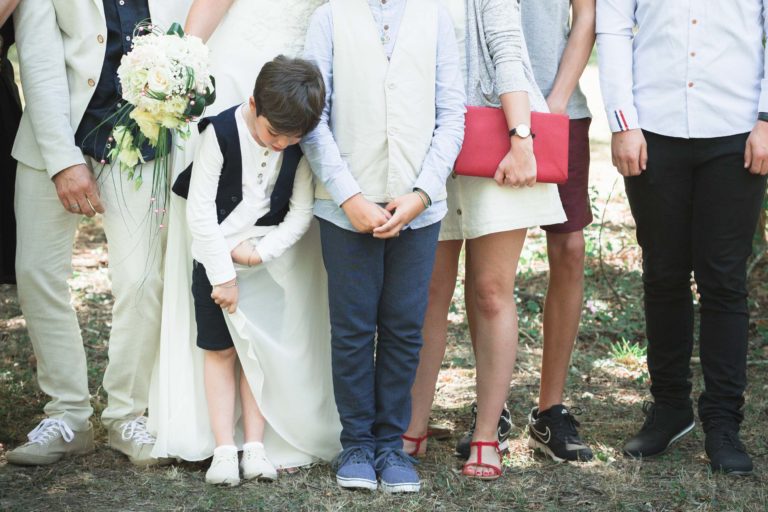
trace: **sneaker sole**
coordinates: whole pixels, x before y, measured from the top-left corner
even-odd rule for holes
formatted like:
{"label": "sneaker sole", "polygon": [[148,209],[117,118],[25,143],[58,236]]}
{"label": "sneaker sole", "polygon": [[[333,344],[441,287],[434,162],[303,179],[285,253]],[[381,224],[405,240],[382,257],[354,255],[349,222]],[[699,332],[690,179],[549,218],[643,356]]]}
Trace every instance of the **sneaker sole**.
{"label": "sneaker sole", "polygon": [[678,441],[684,436],[692,431],[695,426],[695,419],[691,424],[686,427],[673,437],[662,451],[649,455],[635,455],[630,453],[625,450],[622,452],[627,456],[636,459],[641,459],[654,457],[659,456],[667,452],[672,445]]}
{"label": "sneaker sole", "polygon": [[528,437],[528,447],[535,450],[538,449],[548,456],[549,458],[558,463],[563,463],[569,460],[557,456],[547,445],[539,441],[532,437]]}
{"label": "sneaker sole", "polygon": [[235,480],[226,479],[219,481],[214,481],[208,480],[206,477],[206,484],[213,485],[234,487],[239,486],[240,482],[240,480],[239,479]]}
{"label": "sneaker sole", "polygon": [[420,492],[420,483],[411,483],[391,484],[382,482],[380,486],[382,492],[389,494],[416,492]]}
{"label": "sneaker sole", "polygon": [[7,453],[6,458],[7,462],[14,465],[23,466],[41,466],[54,464],[60,461],[68,458],[84,456],[93,453],[95,449],[94,445],[81,450],[66,452],[58,456],[53,456],[31,455],[27,454],[19,455],[14,455],[13,451]]}
{"label": "sneaker sole", "polygon": [[374,480],[370,480],[354,478],[348,478],[336,476],[336,481],[338,486],[342,488],[349,489],[361,489],[375,491],[377,488],[377,482]]}

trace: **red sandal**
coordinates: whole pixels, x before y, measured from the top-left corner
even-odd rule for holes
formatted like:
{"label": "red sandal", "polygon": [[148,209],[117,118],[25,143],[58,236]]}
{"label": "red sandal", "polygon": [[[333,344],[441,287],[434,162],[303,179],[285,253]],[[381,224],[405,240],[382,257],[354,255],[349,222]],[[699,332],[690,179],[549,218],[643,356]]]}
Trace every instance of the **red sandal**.
{"label": "red sandal", "polygon": [[409,452],[405,452],[409,455],[415,457],[420,455],[419,453],[422,443],[426,442],[430,434],[426,434],[422,436],[414,437],[403,435],[401,437],[403,440],[415,443],[415,446],[413,450]]}
{"label": "red sandal", "polygon": [[[482,448],[487,446],[494,447],[497,453],[499,453],[499,446],[498,441],[475,441],[470,443],[470,451],[474,446],[477,450],[477,458],[476,462],[467,462],[463,465],[462,474],[467,477],[483,480],[497,480],[502,474],[502,470],[500,465],[497,466],[492,464],[484,463],[482,460]],[[477,475],[477,468],[487,468],[492,470],[492,475]]]}

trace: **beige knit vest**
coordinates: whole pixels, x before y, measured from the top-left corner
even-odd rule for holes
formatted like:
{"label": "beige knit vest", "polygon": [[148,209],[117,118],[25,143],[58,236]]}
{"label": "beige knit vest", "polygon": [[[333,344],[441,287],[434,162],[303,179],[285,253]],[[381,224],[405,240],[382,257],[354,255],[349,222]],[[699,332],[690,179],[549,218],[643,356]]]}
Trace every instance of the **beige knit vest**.
{"label": "beige knit vest", "polygon": [[[367,199],[381,204],[412,190],[430,146],[435,125],[435,78],[438,14],[437,0],[408,0],[391,59],[387,58],[367,0],[330,0],[333,20],[333,88],[330,127],[342,156]],[[331,199],[323,186],[317,185],[316,198]],[[433,201],[445,199],[444,189]]]}

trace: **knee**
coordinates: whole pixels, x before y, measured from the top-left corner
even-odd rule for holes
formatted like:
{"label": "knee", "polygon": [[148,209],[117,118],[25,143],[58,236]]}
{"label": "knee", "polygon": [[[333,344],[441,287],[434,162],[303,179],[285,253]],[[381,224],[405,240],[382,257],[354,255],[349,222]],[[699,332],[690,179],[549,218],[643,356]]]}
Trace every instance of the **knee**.
{"label": "knee", "polygon": [[496,317],[507,312],[509,308],[514,306],[514,281],[510,283],[504,283],[501,279],[493,277],[479,279],[474,285],[474,300],[477,311],[480,315],[486,318],[491,318]]}
{"label": "knee", "polygon": [[582,231],[559,236],[550,236],[548,239],[548,250],[551,268],[560,272],[566,272],[578,275],[579,277],[583,276],[583,272],[585,259],[585,242]]}

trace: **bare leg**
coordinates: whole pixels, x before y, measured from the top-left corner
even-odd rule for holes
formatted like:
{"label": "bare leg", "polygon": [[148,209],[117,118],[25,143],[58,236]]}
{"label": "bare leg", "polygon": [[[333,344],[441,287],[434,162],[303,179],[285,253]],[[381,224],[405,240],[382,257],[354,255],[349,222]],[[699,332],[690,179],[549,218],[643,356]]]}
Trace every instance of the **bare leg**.
{"label": "bare leg", "polygon": [[[412,410],[410,424],[404,436],[415,438],[426,436],[437,380],[446,348],[447,326],[447,315],[454,291],[462,240],[439,242],[429,291],[429,300],[424,322],[423,333],[424,342],[420,354],[420,360],[412,390]],[[416,447],[416,443],[404,440],[404,452],[411,453]],[[418,455],[423,455],[426,450],[426,443],[422,442]]]}
{"label": "bare leg", "polygon": [[540,411],[545,411],[551,407],[562,403],[564,389],[571,357],[579,326],[583,302],[585,250],[583,230],[570,233],[547,233],[547,244],[550,267],[550,275],[544,310],[544,342],[539,400],[538,405]]}
{"label": "bare leg", "polygon": [[245,443],[258,442],[263,442],[265,425],[265,419],[260,409],[245,375],[241,368],[240,375],[240,391],[245,441]]}
{"label": "bare leg", "polygon": [[[507,397],[514,368],[518,338],[517,312],[514,293],[515,279],[518,261],[526,237],[526,228],[489,235],[468,241],[466,253],[466,295],[468,318],[474,343],[477,373],[476,377],[478,412],[473,441],[496,441],[499,417]],[[494,465],[500,464],[499,456],[492,447],[484,447],[482,451],[482,462]],[[491,469],[475,466],[475,476],[492,476]],[[477,449],[472,448],[467,464],[471,467],[478,459]]]}
{"label": "bare leg", "polygon": [[205,350],[204,369],[205,389],[210,421],[215,440],[216,446],[234,445],[234,430],[235,382],[235,370],[236,354],[235,347],[219,351]]}

